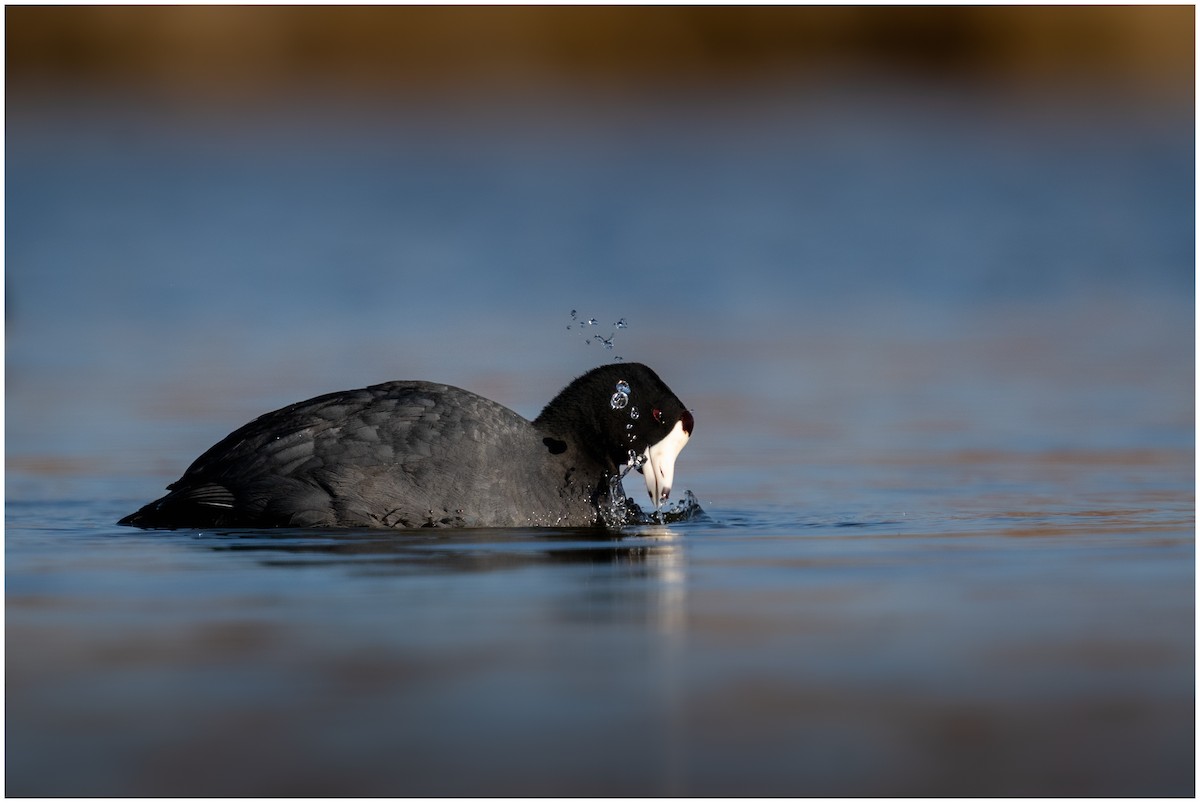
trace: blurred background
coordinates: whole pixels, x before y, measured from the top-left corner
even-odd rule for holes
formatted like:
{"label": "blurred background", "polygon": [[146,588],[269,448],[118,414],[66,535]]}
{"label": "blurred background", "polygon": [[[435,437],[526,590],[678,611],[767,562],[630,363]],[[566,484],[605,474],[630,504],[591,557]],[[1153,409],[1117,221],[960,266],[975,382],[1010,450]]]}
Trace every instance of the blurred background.
{"label": "blurred background", "polygon": [[[1025,446],[1040,448],[1187,440],[1190,436],[1193,296],[1193,8],[1185,6],[894,8],[41,7],[7,7],[6,300],[9,489],[28,471],[34,495],[79,473],[153,476],[142,495],[226,430],[265,409],[332,389],[394,378],[428,378],[469,386],[531,416],[570,376],[615,357],[651,363],[697,411],[701,436],[689,451],[699,470],[724,466],[750,450]],[[568,329],[572,309],[598,320],[594,332]],[[729,478],[707,480],[718,496]],[[781,431],[805,441],[778,445]]]}
{"label": "blurred background", "polygon": [[1190,100],[1193,50],[1192,11],[1186,6],[1166,7],[715,7],[388,7],[322,8],[218,7],[146,8],[94,6],[81,8],[13,7],[7,13],[9,90],[20,95],[40,90],[134,88],[158,93],[160,99],[190,108],[203,101],[226,103],[260,101],[284,91],[309,95],[314,88],[355,93],[570,87],[579,91],[603,89],[640,96],[650,83],[716,84],[801,81],[811,85],[847,75],[944,80],[954,78],[1026,87],[1065,82],[1112,85]]}

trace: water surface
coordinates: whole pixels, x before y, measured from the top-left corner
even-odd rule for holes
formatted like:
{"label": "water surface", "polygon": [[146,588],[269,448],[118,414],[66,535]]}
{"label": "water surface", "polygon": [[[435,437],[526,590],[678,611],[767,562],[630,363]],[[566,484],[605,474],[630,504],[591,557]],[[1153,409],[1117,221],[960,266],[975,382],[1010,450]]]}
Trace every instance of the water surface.
{"label": "water surface", "polygon": [[[71,105],[10,114],[7,132],[6,599],[6,792],[11,795],[1190,795],[1194,794],[1194,619],[1193,134],[1189,115],[1117,105],[1077,110],[1014,109],[967,98],[797,100],[791,97],[627,110],[484,110],[471,119],[439,114],[200,121],[168,119],[132,107]],[[696,432],[677,463],[677,487],[697,494],[704,517],[614,532],[539,530],[393,533],[288,531],[142,532],[113,523],[160,493],[205,448],[258,413],[321,393],[390,379],[423,378],[469,387],[531,417],[573,376],[616,357],[649,363],[695,412]],[[566,329],[571,309],[597,318],[612,350]]]}

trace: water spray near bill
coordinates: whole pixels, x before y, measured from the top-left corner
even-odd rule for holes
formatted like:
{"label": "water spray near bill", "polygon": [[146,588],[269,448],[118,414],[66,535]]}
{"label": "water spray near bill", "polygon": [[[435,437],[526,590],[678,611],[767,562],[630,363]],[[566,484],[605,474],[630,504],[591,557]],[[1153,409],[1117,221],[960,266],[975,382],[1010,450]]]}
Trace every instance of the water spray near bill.
{"label": "water spray near bill", "polygon": [[[674,506],[663,508],[671,497],[676,459],[689,440],[694,426],[694,415],[688,409],[664,437],[651,444],[640,444],[632,431],[643,412],[631,400],[633,389],[628,381],[622,379],[615,383],[608,403],[613,412],[629,418],[625,425],[630,446],[624,468],[610,479],[606,520],[610,525],[618,523],[630,524],[686,520],[703,512],[691,491],[686,491]],[[593,316],[580,316],[577,309],[572,309],[566,330],[580,332],[585,345],[599,342],[608,350],[613,350],[617,332],[630,328],[627,319],[621,316],[612,324],[613,332],[607,337],[590,333],[591,328],[599,325],[599,319]],[[654,506],[653,514],[642,514],[639,508],[625,497],[622,481],[633,470],[643,475],[648,494]],[[660,420],[661,410],[653,409],[648,412],[656,422]],[[614,355],[614,361],[624,361],[622,355]]]}

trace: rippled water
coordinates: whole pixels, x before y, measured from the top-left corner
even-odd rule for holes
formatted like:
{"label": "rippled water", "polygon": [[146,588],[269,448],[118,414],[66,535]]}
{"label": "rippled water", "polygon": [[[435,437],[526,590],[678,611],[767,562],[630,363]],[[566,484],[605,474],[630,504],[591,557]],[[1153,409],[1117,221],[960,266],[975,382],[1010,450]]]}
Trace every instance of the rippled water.
{"label": "rippled water", "polygon": [[[338,125],[166,122],[116,108],[10,116],[7,133],[6,792],[11,795],[1192,795],[1194,791],[1194,427],[1192,131],[1190,119],[1093,108],[1086,116],[1022,115],[966,103],[941,107],[738,105],[591,119],[486,119],[484,128],[398,118]],[[445,381],[478,391],[530,417],[572,376],[615,357],[649,363],[695,413],[696,431],[676,464],[676,491],[692,490],[704,514],[615,532],[539,530],[392,533],[299,531],[143,532],[113,523],[156,495],[203,449],[260,412],[326,391],[403,377]],[[639,477],[625,489],[646,507]]]}

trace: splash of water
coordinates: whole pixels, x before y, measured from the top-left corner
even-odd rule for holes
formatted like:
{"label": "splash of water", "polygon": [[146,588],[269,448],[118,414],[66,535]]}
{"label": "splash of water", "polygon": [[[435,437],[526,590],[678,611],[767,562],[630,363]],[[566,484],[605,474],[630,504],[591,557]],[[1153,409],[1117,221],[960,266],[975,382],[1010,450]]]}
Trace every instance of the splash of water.
{"label": "splash of water", "polygon": [[[584,343],[590,345],[595,341],[602,345],[607,351],[614,351],[616,332],[628,328],[629,324],[626,318],[620,318],[613,324],[614,330],[608,337],[598,334],[589,334],[587,329],[599,326],[600,320],[594,316],[580,316],[578,309],[571,309],[569,321],[566,325],[567,330],[577,329],[580,333]],[[623,356],[615,353],[613,361],[624,361]]]}
{"label": "splash of water", "polygon": [[[676,501],[652,511],[643,511],[632,498],[626,496],[622,484],[623,478],[632,470],[641,464],[641,459],[632,460],[620,473],[612,475],[609,479],[608,499],[600,506],[600,513],[604,526],[611,530],[647,525],[673,524],[704,519],[707,515],[692,492],[686,489]],[[631,458],[636,456],[631,451]]]}
{"label": "splash of water", "polygon": [[600,506],[600,514],[607,529],[616,529],[641,522],[646,517],[632,498],[626,497],[622,483],[625,476],[633,470],[640,467],[644,461],[644,456],[640,455],[634,449],[628,452],[628,462],[622,471],[609,477],[608,500]]}
{"label": "splash of water", "polygon": [[689,490],[685,490],[681,497],[677,500],[657,511],[655,516],[662,523],[668,524],[688,521],[701,520],[707,516],[693,493]]}
{"label": "splash of water", "polygon": [[626,498],[621,482],[622,474],[614,474],[609,479],[608,498],[605,503],[600,505],[599,510],[604,525],[607,529],[616,530],[630,523],[628,520],[630,516],[632,500]]}

